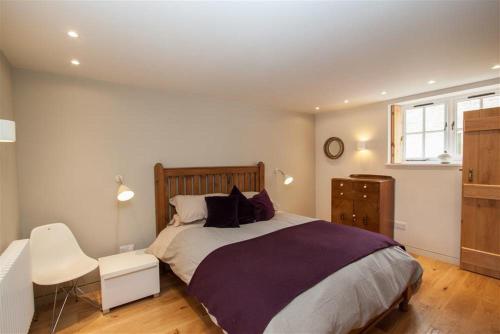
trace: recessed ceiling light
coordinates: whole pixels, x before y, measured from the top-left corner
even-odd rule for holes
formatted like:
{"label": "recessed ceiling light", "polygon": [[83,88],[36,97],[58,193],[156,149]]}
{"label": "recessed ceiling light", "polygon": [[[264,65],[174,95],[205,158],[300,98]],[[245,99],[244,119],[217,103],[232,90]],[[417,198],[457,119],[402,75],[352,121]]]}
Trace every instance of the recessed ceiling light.
{"label": "recessed ceiling light", "polygon": [[320,108],[321,107],[317,106],[316,105],[315,110],[320,110]]}
{"label": "recessed ceiling light", "polygon": [[497,64],[493,66],[492,65],[491,69],[496,70],[496,69],[500,69],[500,64]]}
{"label": "recessed ceiling light", "polygon": [[431,84],[433,84],[437,82],[434,80],[430,80],[426,83]]}
{"label": "recessed ceiling light", "polygon": [[79,36],[79,35],[76,31],[72,30],[69,30],[67,33],[68,36],[72,38],[78,38]]}
{"label": "recessed ceiling light", "polygon": [[381,95],[385,95],[388,93],[386,91],[382,91],[381,94]]}
{"label": "recessed ceiling light", "polygon": [[71,64],[76,66],[80,65],[80,64],[79,60],[75,59],[73,59],[69,62],[71,62]]}
{"label": "recessed ceiling light", "polygon": [[344,100],[345,105],[346,104],[349,103],[349,100],[345,99],[347,100]]}

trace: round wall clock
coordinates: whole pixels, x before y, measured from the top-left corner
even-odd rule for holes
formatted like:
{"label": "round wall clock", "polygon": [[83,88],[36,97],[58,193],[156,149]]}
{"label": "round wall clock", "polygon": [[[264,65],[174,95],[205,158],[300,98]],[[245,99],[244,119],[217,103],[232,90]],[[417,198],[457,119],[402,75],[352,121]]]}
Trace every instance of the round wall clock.
{"label": "round wall clock", "polygon": [[338,159],[343,154],[344,150],[344,144],[342,140],[340,138],[336,137],[331,137],[325,141],[323,149],[325,154],[328,158],[333,159]]}

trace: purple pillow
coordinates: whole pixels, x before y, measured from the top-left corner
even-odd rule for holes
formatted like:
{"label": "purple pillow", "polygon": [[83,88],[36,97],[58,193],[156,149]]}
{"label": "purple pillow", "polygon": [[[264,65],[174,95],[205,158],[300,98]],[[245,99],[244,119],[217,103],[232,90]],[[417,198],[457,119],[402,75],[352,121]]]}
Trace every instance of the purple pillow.
{"label": "purple pillow", "polygon": [[208,211],[206,223],[205,222],[204,227],[208,227],[229,228],[239,227],[238,218],[238,197],[234,196],[209,196],[205,198],[207,206],[207,211]]}
{"label": "purple pillow", "polygon": [[238,197],[238,218],[239,224],[247,224],[255,222],[254,207],[250,200],[245,197],[238,188],[237,186],[233,186],[231,191],[230,196]]}
{"label": "purple pillow", "polygon": [[263,189],[260,193],[249,199],[249,201],[253,204],[254,208],[254,213],[256,221],[262,221],[269,220],[275,215],[275,210],[271,201],[265,189]]}

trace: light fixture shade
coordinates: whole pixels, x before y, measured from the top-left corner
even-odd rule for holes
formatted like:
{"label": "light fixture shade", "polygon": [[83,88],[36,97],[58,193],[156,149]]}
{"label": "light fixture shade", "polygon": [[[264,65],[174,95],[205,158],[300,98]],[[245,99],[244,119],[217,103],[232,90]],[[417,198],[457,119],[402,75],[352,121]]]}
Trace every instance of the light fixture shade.
{"label": "light fixture shade", "polygon": [[120,201],[127,201],[133,198],[134,196],[134,192],[124,184],[121,184],[118,189],[117,195],[117,199]]}
{"label": "light fixture shade", "polygon": [[357,144],[357,150],[359,151],[363,151],[367,149],[367,145],[366,141],[358,141]]}
{"label": "light fixture shade", "polygon": [[284,178],[284,182],[283,180],[284,185],[288,185],[292,183],[293,183],[294,179],[293,177],[289,175],[285,175]]}
{"label": "light fixture shade", "polygon": [[6,120],[0,120],[0,142],[15,142],[16,140],[15,127],[15,123],[14,121]]}
{"label": "light fixture shade", "polygon": [[286,185],[291,185],[289,184],[293,183],[294,179],[291,175],[285,174],[285,173],[283,170],[279,169],[275,169],[274,172],[277,173],[281,174],[283,178],[283,184]]}

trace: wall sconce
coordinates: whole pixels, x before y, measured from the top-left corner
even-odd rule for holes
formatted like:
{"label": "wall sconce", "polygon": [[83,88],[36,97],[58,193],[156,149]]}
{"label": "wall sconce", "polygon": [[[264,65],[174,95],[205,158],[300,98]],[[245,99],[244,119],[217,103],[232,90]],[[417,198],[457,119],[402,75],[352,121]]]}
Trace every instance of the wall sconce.
{"label": "wall sconce", "polygon": [[122,202],[127,201],[133,198],[134,196],[134,192],[124,184],[122,175],[118,175],[114,178],[119,185],[117,193],[117,200]]}
{"label": "wall sconce", "polygon": [[275,169],[274,172],[277,173],[281,174],[283,178],[283,183],[284,185],[288,185],[292,183],[293,183],[294,179],[291,175],[287,175],[285,172],[280,169]]}
{"label": "wall sconce", "polygon": [[359,151],[363,151],[367,150],[367,146],[368,146],[366,141],[358,141],[357,143],[356,150]]}
{"label": "wall sconce", "polygon": [[13,121],[0,119],[0,142],[15,142],[16,140],[15,126],[15,122]]}

